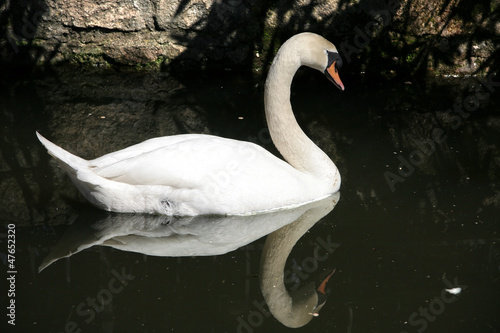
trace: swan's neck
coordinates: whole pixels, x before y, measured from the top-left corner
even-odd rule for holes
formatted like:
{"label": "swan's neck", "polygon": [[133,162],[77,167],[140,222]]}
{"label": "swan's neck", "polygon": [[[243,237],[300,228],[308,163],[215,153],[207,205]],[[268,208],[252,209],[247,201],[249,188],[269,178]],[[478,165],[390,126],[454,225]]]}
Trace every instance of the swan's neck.
{"label": "swan's neck", "polygon": [[337,170],[335,165],[325,153],[310,140],[302,130],[295,119],[290,101],[290,90],[293,78],[301,63],[299,58],[290,45],[284,45],[278,53],[269,71],[266,83],[265,92],[265,108],[267,121],[271,137],[275,145],[285,160],[296,169],[303,172],[325,180],[335,179]]}

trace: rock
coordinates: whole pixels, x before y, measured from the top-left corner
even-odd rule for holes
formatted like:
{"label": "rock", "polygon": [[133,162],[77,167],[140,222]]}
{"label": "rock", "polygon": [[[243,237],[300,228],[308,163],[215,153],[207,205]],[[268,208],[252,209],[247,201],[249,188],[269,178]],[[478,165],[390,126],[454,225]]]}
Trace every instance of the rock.
{"label": "rock", "polygon": [[[470,73],[479,70],[488,71],[499,67],[499,61],[493,56],[498,49],[500,26],[497,11],[499,0],[489,5],[470,0],[460,1],[460,6],[445,0],[384,0],[373,2],[354,1],[300,0],[291,1],[235,0],[61,0],[16,1],[10,0],[0,8],[0,15],[11,18],[0,25],[0,31],[8,37],[0,43],[0,58],[5,63],[56,64],[64,63],[83,64],[95,66],[146,66],[160,68],[161,64],[175,64],[176,69],[183,64],[199,69],[208,67],[250,70],[268,66],[277,47],[292,34],[303,31],[313,31],[324,35],[336,43],[347,45],[347,56],[354,61],[350,65],[354,71],[368,71],[374,63],[373,70],[380,71],[380,65],[384,64],[383,72],[410,72],[431,70],[451,74],[464,71]],[[355,44],[360,30],[370,34],[368,42],[360,46]],[[472,55],[477,66],[465,66]],[[383,59],[401,59],[395,63]]]}
{"label": "rock", "polygon": [[79,1],[70,1],[48,0],[46,3],[49,8],[49,20],[57,19],[63,26],[67,26],[75,28],[88,29],[94,28],[127,32],[132,31],[139,31],[152,26],[152,17],[146,13],[151,11],[151,4],[147,1],[131,1],[127,0],[105,1],[106,0],[96,1],[85,0]]}

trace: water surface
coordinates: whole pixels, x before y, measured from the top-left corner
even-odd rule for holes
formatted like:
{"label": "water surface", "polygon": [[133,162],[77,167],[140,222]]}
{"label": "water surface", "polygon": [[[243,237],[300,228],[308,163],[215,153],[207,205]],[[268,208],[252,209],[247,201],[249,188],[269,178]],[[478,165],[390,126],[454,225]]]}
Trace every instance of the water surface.
{"label": "water surface", "polygon": [[[16,225],[15,277],[16,328],[20,332],[190,332],[283,332],[292,330],[270,313],[260,285],[265,235],[294,219],[266,223],[246,228],[228,227],[229,220],[204,222],[219,225],[224,245],[217,249],[203,241],[207,253],[188,252],[151,255],[119,248],[117,238],[104,246],[97,244],[109,226],[135,225],[134,231],[120,229],[120,238],[138,231],[134,219],[98,211],[88,205],[34,137],[36,129],[58,145],[85,158],[92,158],[156,136],[184,133],[208,133],[255,142],[274,152],[263,118],[262,81],[230,72],[223,76],[170,76],[164,73],[81,73],[31,78],[4,78],[1,84],[0,217],[3,225]],[[330,213],[307,226],[286,259],[283,279],[289,291],[298,290],[311,282],[317,284],[336,268],[329,282],[330,296],[318,315],[297,332],[496,332],[500,326],[499,165],[500,111],[498,87],[477,78],[392,84],[357,80],[345,74],[346,92],[340,93],[318,73],[304,71],[294,83],[292,99],[297,118],[305,132],[337,163],[343,178],[340,199]],[[205,224],[164,220],[145,221],[140,229],[143,237],[177,235],[167,240],[181,247],[199,242]],[[3,228],[0,252],[7,273],[7,227]],[[6,279],[2,279],[2,308],[6,310]],[[50,256],[66,256],[60,259],[38,271]],[[457,296],[447,291],[455,288],[462,288]],[[2,325],[11,329],[3,315]],[[174,245],[162,247],[173,252]]]}

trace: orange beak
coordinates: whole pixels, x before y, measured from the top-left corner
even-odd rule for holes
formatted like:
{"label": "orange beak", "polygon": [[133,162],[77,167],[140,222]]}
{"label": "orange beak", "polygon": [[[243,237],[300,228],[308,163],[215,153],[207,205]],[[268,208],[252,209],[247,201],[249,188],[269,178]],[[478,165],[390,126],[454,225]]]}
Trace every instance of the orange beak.
{"label": "orange beak", "polygon": [[340,79],[337,68],[336,67],[336,61],[334,61],[326,70],[325,72],[328,74],[328,77],[337,87],[343,91],[345,89],[343,84],[341,80]]}

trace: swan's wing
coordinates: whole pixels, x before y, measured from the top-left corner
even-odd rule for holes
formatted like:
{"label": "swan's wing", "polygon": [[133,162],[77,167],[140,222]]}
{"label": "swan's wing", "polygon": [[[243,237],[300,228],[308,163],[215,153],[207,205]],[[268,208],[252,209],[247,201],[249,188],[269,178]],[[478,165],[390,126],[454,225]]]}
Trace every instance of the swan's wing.
{"label": "swan's wing", "polygon": [[[165,146],[139,153],[137,147],[125,153],[121,151],[104,156],[105,160],[95,160],[92,167],[94,172],[100,176],[115,181],[135,185],[163,185],[178,188],[198,188],[218,177],[223,178],[229,175],[264,172],[276,169],[270,166],[265,167],[266,164],[289,166],[262,148],[252,143],[211,136],[202,136],[198,135],[171,143]],[[124,156],[128,158],[118,159]],[[109,165],[103,162],[111,162]]]}
{"label": "swan's wing", "polygon": [[119,162],[162,148],[174,145],[184,141],[191,140],[196,138],[213,137],[213,136],[201,134],[184,134],[180,135],[176,135],[153,138],[128,147],[124,149],[107,154],[89,162],[94,168],[100,168],[108,166],[114,163]]}

